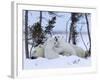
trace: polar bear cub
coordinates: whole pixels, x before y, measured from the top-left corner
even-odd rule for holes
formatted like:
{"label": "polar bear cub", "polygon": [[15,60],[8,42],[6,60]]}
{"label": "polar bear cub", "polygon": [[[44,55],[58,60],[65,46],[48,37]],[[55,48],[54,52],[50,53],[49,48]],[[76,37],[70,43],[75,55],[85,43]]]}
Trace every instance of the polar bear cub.
{"label": "polar bear cub", "polygon": [[44,48],[44,54],[45,58],[50,59],[54,59],[59,57],[59,54],[56,52],[55,52],[54,48],[56,44],[57,46],[57,44],[56,40],[52,37],[53,38],[50,38],[46,41],[44,45],[45,45]]}
{"label": "polar bear cub", "polygon": [[57,40],[58,44],[58,46],[55,46],[54,51],[55,49],[55,52],[59,53],[59,54],[67,56],[73,55],[77,54],[76,53],[74,49],[71,45],[66,42],[65,41],[63,38],[64,37],[59,37],[59,36],[55,38],[59,39]]}

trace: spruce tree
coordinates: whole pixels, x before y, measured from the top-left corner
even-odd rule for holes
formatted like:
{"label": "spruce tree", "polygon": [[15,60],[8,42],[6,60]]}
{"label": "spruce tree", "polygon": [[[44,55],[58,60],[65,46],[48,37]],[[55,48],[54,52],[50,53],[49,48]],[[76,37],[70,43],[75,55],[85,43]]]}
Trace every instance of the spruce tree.
{"label": "spruce tree", "polygon": [[43,40],[45,37],[44,38],[44,33],[42,28],[39,22],[35,23],[33,26],[32,24],[31,30],[32,28],[31,32],[32,30],[32,38],[34,42],[34,46],[38,46],[39,44],[43,44],[44,43]]}
{"label": "spruce tree", "polygon": [[56,22],[56,17],[52,17],[52,19],[48,21],[48,24],[45,28],[45,32],[46,34],[50,34],[52,37],[52,30],[55,26],[54,25]]}
{"label": "spruce tree", "polygon": [[76,40],[78,33],[76,29],[78,27],[76,25],[82,15],[81,13],[71,13],[71,24],[70,28],[69,41],[68,40],[69,44],[72,39],[72,43],[76,45]]}

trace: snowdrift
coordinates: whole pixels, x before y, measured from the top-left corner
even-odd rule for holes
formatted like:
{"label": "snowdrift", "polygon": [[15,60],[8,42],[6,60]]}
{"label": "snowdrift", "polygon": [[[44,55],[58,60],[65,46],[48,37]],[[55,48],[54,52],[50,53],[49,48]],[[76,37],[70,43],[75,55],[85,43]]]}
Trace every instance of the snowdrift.
{"label": "snowdrift", "polygon": [[40,57],[36,59],[24,59],[24,69],[42,69],[57,68],[64,68],[79,67],[84,67],[91,66],[91,58],[90,57],[86,58],[81,58],[77,56],[74,55],[70,56],[65,56],[59,55],[59,58],[53,59],[48,59]]}

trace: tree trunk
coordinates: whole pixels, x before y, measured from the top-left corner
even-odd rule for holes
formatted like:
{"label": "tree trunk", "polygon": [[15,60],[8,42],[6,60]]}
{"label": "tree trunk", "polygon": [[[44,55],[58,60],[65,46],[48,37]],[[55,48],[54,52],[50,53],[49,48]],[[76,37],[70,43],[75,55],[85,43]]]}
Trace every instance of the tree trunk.
{"label": "tree trunk", "polygon": [[73,23],[72,30],[72,42],[75,46],[76,44],[76,37],[77,39],[76,34],[77,36],[76,32],[76,28],[75,24],[77,23]]}
{"label": "tree trunk", "polygon": [[76,41],[77,39],[76,40],[78,33],[76,29],[77,25],[76,27],[76,24],[81,16],[80,17],[79,13],[71,13],[71,22],[70,31],[68,43],[69,41],[69,44],[72,39],[72,44],[76,45]]}
{"label": "tree trunk", "polygon": [[25,46],[26,58],[29,58],[29,54],[28,45],[28,10],[26,10],[25,13]]}
{"label": "tree trunk", "polygon": [[42,11],[40,11],[40,24],[42,28]]}
{"label": "tree trunk", "polygon": [[89,49],[89,53],[91,53],[91,38],[89,28],[89,24],[87,16],[87,13],[85,13],[85,17],[87,26],[87,30],[89,39],[90,45]]}
{"label": "tree trunk", "polygon": [[76,37],[77,33],[76,35],[76,29],[75,31],[76,27],[75,25],[76,23],[77,22],[72,22],[70,28],[69,41],[68,39],[69,44],[72,39],[72,44],[76,45]]}
{"label": "tree trunk", "polygon": [[81,38],[84,45],[86,49],[87,52],[88,50],[88,49],[83,38],[82,33],[81,31],[83,26],[81,26],[80,33]]}
{"label": "tree trunk", "polygon": [[68,29],[67,31],[68,27],[68,22],[69,24],[70,18],[67,22],[66,20],[66,42],[68,42]]}
{"label": "tree trunk", "polygon": [[69,39],[68,41],[70,44],[70,41],[72,37],[72,23],[71,23],[69,35]]}

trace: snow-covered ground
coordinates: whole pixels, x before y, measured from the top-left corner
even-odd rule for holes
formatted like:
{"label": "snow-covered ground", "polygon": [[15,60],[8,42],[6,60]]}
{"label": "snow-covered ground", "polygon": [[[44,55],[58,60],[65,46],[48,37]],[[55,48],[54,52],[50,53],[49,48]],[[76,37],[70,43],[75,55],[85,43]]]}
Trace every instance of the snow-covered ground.
{"label": "snow-covered ground", "polygon": [[91,66],[91,58],[90,57],[85,59],[86,58],[81,58],[73,55],[71,56],[63,56],[59,55],[59,58],[53,59],[48,59],[40,57],[36,59],[24,59],[24,69],[40,69],[55,68],[64,68],[79,67],[84,67]]}

